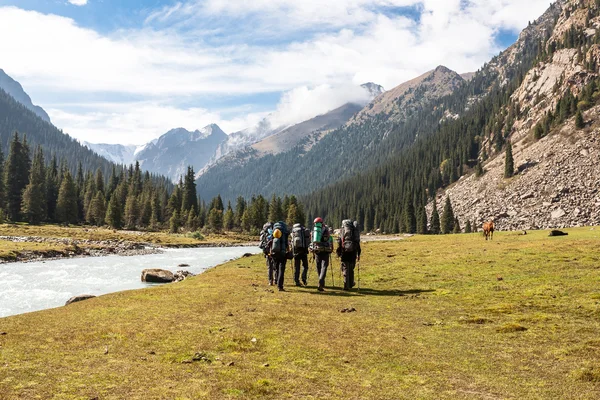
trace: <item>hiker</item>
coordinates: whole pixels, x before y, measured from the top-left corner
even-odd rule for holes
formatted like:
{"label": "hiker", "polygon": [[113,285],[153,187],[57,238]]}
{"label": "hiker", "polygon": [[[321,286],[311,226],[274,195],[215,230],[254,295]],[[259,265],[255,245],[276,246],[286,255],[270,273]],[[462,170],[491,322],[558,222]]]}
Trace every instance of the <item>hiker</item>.
{"label": "hiker", "polygon": [[349,290],[355,286],[354,273],[356,262],[360,260],[361,251],[360,240],[360,230],[356,221],[344,220],[342,226],[338,240],[338,244],[336,252],[338,257],[341,258],[343,278],[344,280],[344,289],[345,291]]}
{"label": "hiker", "polygon": [[268,276],[269,285],[272,286],[274,285],[277,279],[277,271],[274,264],[273,260],[271,256],[271,248],[273,236],[273,225],[270,221],[264,224],[264,225],[262,230],[260,234],[260,244],[259,246],[263,251],[266,261]]}
{"label": "hiker", "polygon": [[322,218],[316,218],[314,221],[314,226],[313,228],[310,249],[314,256],[316,263],[317,272],[319,279],[318,291],[324,291],[325,281],[326,276],[331,254],[333,250],[333,240],[329,228],[323,224]]}
{"label": "hiker", "polygon": [[303,269],[301,278],[302,280],[302,285],[307,286],[308,264],[308,252],[311,239],[310,231],[305,228],[302,224],[295,224],[292,230],[292,235],[291,243],[294,259],[294,280],[296,286],[301,286],[300,281],[300,268],[302,264]]}
{"label": "hiker", "polygon": [[270,251],[276,273],[276,280],[279,291],[284,291],[284,279],[285,269],[289,252],[289,244],[288,242],[289,234],[287,226],[284,222],[278,222],[273,225],[273,238],[271,242]]}

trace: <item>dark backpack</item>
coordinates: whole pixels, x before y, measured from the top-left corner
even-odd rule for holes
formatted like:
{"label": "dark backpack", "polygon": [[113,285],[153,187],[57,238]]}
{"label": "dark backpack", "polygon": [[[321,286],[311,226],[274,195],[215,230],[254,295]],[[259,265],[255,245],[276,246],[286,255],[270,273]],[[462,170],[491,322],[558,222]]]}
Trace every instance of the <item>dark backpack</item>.
{"label": "dark backpack", "polygon": [[285,257],[287,252],[287,246],[288,238],[289,234],[287,226],[284,222],[277,222],[273,227],[273,231],[279,229],[282,233],[281,237],[277,238],[273,237],[271,248],[271,255],[274,256]]}
{"label": "dark backpack", "polygon": [[292,230],[291,239],[292,243],[292,247],[294,251],[294,254],[299,254],[307,251],[310,243],[311,238],[310,231],[306,229],[300,224],[295,224]]}
{"label": "dark backpack", "polygon": [[360,234],[357,228],[354,226],[353,221],[349,220],[344,220],[342,223],[341,237],[342,241],[342,247],[344,252],[349,253],[358,251],[358,247],[360,242]]}
{"label": "dark backpack", "polygon": [[260,234],[260,243],[259,247],[264,250],[267,246],[272,237],[270,233],[269,234],[269,229],[273,229],[273,224],[269,222],[265,224],[264,224],[263,228]]}

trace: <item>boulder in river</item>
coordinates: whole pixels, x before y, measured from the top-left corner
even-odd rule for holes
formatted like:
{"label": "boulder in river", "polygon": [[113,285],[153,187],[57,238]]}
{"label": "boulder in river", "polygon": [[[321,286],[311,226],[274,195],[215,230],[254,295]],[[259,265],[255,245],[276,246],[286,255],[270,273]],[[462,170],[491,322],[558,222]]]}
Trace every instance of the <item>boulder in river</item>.
{"label": "boulder in river", "polygon": [[97,297],[93,295],[79,295],[71,298],[64,304],[67,305],[74,303],[86,300]]}
{"label": "boulder in river", "polygon": [[173,282],[175,278],[173,273],[170,271],[159,269],[146,269],[142,271],[141,278],[142,282],[155,283],[168,283]]}

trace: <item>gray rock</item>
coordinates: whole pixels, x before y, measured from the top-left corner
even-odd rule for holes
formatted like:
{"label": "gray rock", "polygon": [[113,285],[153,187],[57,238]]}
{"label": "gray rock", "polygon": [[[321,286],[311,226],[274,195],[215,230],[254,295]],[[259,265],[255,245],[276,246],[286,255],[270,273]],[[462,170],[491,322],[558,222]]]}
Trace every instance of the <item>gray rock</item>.
{"label": "gray rock", "polygon": [[561,208],[559,208],[551,213],[551,218],[554,220],[564,217],[566,214],[566,212]]}
{"label": "gray rock", "polygon": [[175,280],[174,274],[170,271],[159,269],[147,269],[142,271],[141,278],[142,282],[155,283],[169,283]]}
{"label": "gray rock", "polygon": [[178,271],[172,276],[174,277],[173,281],[175,282],[179,282],[191,277],[195,276],[196,275],[188,271],[180,270],[182,271]]}
{"label": "gray rock", "polygon": [[93,295],[79,295],[71,298],[64,304],[67,305],[74,303],[86,300],[97,297]]}

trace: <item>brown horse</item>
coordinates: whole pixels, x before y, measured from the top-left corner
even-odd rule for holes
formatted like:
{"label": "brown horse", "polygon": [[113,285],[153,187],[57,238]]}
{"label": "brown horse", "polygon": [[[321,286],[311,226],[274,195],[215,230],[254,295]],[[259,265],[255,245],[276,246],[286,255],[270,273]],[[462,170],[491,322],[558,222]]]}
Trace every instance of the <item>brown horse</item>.
{"label": "brown horse", "polygon": [[483,233],[486,240],[493,240],[494,227],[494,223],[493,220],[490,220],[490,221],[483,224]]}

